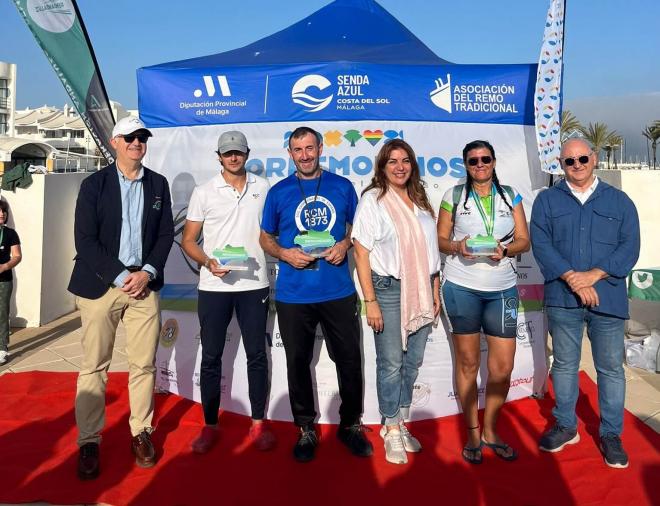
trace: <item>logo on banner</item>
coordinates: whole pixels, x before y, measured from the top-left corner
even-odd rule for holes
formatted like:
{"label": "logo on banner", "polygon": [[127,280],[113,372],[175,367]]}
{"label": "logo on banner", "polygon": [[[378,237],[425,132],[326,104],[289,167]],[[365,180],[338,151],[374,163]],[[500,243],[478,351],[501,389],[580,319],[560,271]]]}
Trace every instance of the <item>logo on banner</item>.
{"label": "logo on banner", "polygon": [[328,96],[317,97],[309,94],[310,88],[315,88],[322,91],[331,86],[331,82],[323,76],[316,74],[312,74],[301,77],[293,86],[291,93],[292,99],[294,103],[301,105],[309,112],[317,112],[327,107],[331,102],[334,96],[332,93]]}
{"label": "logo on banner", "polygon": [[641,271],[637,271],[632,273],[631,278],[634,285],[638,288],[642,290],[647,289],[653,285],[654,278],[653,273],[649,272]]}
{"label": "logo on banner", "polygon": [[412,406],[417,407],[422,407],[427,405],[430,399],[431,392],[431,388],[430,384],[426,383],[419,382],[414,384],[413,388],[412,399]]}
{"label": "logo on banner", "polygon": [[27,0],[27,7],[28,12],[33,21],[41,28],[47,31],[55,33],[62,33],[68,31],[74,24],[76,17],[75,12],[70,0]]}
{"label": "logo on banner", "polygon": [[511,380],[510,385],[511,388],[516,387],[527,384],[532,384],[533,382],[534,377],[533,376],[529,376],[529,377],[520,378],[516,378]]}
{"label": "logo on banner", "polygon": [[446,82],[443,82],[442,78],[436,78],[435,83],[436,87],[430,93],[430,97],[433,104],[437,107],[449,113],[452,113],[452,104],[451,81],[451,74],[446,74]]}
{"label": "logo on banner", "polygon": [[532,321],[527,321],[518,323],[516,333],[517,340],[525,347],[528,348],[534,343],[534,331],[535,327]]}
{"label": "logo on banner", "polygon": [[175,343],[178,336],[179,330],[178,323],[176,319],[168,319],[164,324],[161,330],[160,335],[159,341],[162,347],[167,348],[171,348]]}
{"label": "logo on banner", "polygon": [[[328,89],[333,83],[324,76],[316,74],[311,74],[302,77],[295,82],[292,88],[292,102],[303,106],[307,112],[317,112],[327,107],[336,96],[335,103],[336,109],[342,111],[363,111],[370,106],[386,106],[390,104],[390,98],[369,96],[369,88],[372,82],[367,74],[341,74],[336,76],[336,81],[334,89]],[[326,89],[325,93],[318,95]]]}
{"label": "logo on banner", "polygon": [[311,198],[301,201],[297,207],[295,213],[295,218],[296,224],[299,230],[308,230],[327,231],[332,229],[336,220],[336,210],[333,204],[326,198],[322,196],[318,196],[314,202]]}
{"label": "logo on banner", "polygon": [[[384,130],[377,128],[361,130],[350,129],[343,132],[338,130],[331,130],[324,133],[320,132],[323,138],[323,143],[325,147],[336,147],[342,145],[353,148],[366,142],[374,147],[380,142],[386,143],[394,139],[404,139],[404,134],[403,130],[394,130],[390,129]],[[292,131],[288,131],[284,134],[282,147],[287,148],[289,144],[289,139]]]}
{"label": "logo on banner", "polygon": [[[217,75],[216,77],[222,96],[227,97],[231,96],[231,91],[228,82],[227,77],[223,75]],[[215,84],[213,80],[213,76],[203,75],[203,80],[205,87],[206,93],[208,97],[215,97],[216,91]],[[200,98],[203,94],[203,90],[197,89],[192,93],[196,98]]]}
{"label": "logo on banner", "polygon": [[326,381],[322,380],[318,380],[312,382],[313,389],[317,391],[317,397],[320,398],[324,397],[327,398],[339,398],[339,391],[335,388],[333,383]]}

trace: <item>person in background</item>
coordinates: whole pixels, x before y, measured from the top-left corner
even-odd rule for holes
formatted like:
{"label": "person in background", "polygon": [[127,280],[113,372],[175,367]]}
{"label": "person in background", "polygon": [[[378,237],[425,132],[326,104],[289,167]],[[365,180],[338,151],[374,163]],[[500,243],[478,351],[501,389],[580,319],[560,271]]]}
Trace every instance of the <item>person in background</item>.
{"label": "person in background", "polygon": [[[481,464],[484,445],[504,461],[514,461],[518,453],[501,439],[497,431],[498,416],[508,394],[515,353],[519,296],[517,288],[516,256],[529,250],[530,245],[526,220],[521,197],[513,188],[500,184],[495,169],[496,163],[495,150],[488,141],[477,140],[467,144],[463,150],[463,159],[467,173],[466,183],[449,189],[443,197],[438,223],[438,239],[440,251],[446,254],[441,292],[444,310],[448,318],[454,347],[454,370],[456,387],[467,429],[467,443],[461,453],[468,463]],[[476,379],[481,363],[480,331],[485,334],[488,347],[488,377],[485,392],[485,406],[482,432],[478,416],[478,392]],[[474,255],[477,251],[470,238],[480,239],[491,246],[482,250],[483,256]]]}
{"label": "person in background", "polygon": [[557,452],[580,441],[575,410],[579,392],[578,372],[585,325],[591,344],[592,354],[597,375],[598,399],[600,415],[600,448],[606,464],[614,468],[628,467],[628,456],[621,441],[626,381],[623,368],[625,319],[629,318],[626,278],[638,259],[640,248],[640,231],[638,214],[633,202],[625,193],[609,185],[595,176],[594,171],[598,164],[598,156],[584,139],[570,139],[562,145],[560,160],[566,178],[538,195],[533,206],[530,226],[534,255],[545,278],[544,299],[552,342],[553,360],[551,373],[555,396],[554,416],[556,423],[540,439],[539,446],[542,451]]}
{"label": "person in background", "polygon": [[8,203],[4,200],[0,200],[0,365],[5,364],[9,358],[8,345],[9,347],[10,326],[9,317],[11,296],[13,289],[13,276],[12,269],[19,264],[22,258],[20,240],[18,235],[15,230],[6,225],[9,215]]}
{"label": "person in background", "polygon": [[[269,301],[269,285],[265,255],[259,243],[261,216],[269,185],[266,180],[246,171],[245,165],[250,152],[246,137],[239,131],[226,131],[219,137],[217,154],[221,170],[214,178],[194,189],[188,207],[182,242],[182,248],[189,257],[201,266],[198,295],[198,311],[202,352],[200,371],[200,388],[205,424],[197,438],[191,444],[194,453],[207,453],[215,443],[218,435],[218,411],[220,406],[222,358],[228,327],[235,310],[246,352],[249,393],[252,421],[248,436],[256,449],[263,451],[273,448],[276,438],[264,422],[268,388],[268,359],[266,351],[266,329]],[[212,253],[217,249],[221,250],[226,246],[243,247],[254,264],[246,270],[230,270],[223,267]],[[203,233],[203,247],[198,244],[199,235]]]}
{"label": "person in background", "polygon": [[384,440],[386,461],[397,464],[407,464],[407,452],[421,452],[421,444],[410,432],[405,423],[409,418],[415,380],[423,360],[426,343],[433,322],[440,310],[439,281],[440,258],[437,241],[435,216],[420,177],[419,167],[412,147],[403,140],[395,139],[384,145],[377,155],[375,172],[370,184],[363,192],[357,208],[351,235],[353,242],[356,267],[366,307],[367,324],[373,329],[376,353],[377,396],[383,425],[380,433]]}

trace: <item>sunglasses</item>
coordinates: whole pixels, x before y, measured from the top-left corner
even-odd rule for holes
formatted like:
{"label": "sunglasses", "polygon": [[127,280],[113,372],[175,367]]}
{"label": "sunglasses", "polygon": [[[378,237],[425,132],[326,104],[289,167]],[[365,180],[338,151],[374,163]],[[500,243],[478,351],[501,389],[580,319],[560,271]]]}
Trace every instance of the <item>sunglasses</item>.
{"label": "sunglasses", "polygon": [[133,143],[135,139],[138,139],[139,143],[146,144],[150,135],[146,134],[142,133],[143,134],[132,134],[120,136],[118,137],[122,137],[126,143],[131,144]]}
{"label": "sunglasses", "polygon": [[469,166],[476,166],[479,162],[480,159],[483,164],[490,164],[493,160],[491,156],[484,156],[480,157],[476,157],[470,158],[467,161]]}
{"label": "sunglasses", "polygon": [[587,155],[582,155],[578,157],[572,157],[564,158],[563,161],[564,165],[569,166],[569,167],[574,165],[578,160],[581,165],[588,163],[591,154]]}

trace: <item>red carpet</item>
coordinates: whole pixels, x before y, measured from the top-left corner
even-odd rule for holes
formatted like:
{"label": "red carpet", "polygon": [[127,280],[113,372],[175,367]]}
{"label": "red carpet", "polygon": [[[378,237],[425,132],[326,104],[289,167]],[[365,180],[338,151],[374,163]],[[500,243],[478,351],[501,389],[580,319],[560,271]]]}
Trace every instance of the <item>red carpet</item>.
{"label": "red carpet", "polygon": [[76,476],[77,451],[73,409],[76,375],[71,373],[30,372],[0,376],[0,504],[43,501],[56,504],[107,503],[115,505],[290,505],[433,504],[454,505],[660,505],[660,436],[627,412],[623,439],[632,461],[627,470],[615,470],[605,466],[597,447],[596,387],[584,374],[581,379],[581,395],[578,406],[582,442],[554,455],[538,451],[536,441],[548,424],[552,402],[550,397],[540,401],[528,399],[507,404],[502,415],[501,435],[520,451],[520,460],[507,464],[486,451],[482,466],[470,466],[460,458],[462,423],[458,417],[414,423],[410,427],[425,448],[422,453],[412,456],[408,466],[388,465],[376,427],[369,435],[376,449],[373,459],[353,458],[335,437],[333,427],[324,426],[316,461],[308,464],[294,463],[290,453],[296,434],[291,423],[273,424],[280,443],[275,451],[261,454],[244,443],[249,421],[239,415],[223,414],[221,443],[210,453],[201,457],[190,453],[189,443],[198,430],[201,414],[198,405],[173,395],[157,395],[157,427],[153,437],[161,457],[155,468],[148,470],[135,468],[129,445],[126,374],[110,374],[106,428],[101,449],[102,476],[91,482],[80,482]]}

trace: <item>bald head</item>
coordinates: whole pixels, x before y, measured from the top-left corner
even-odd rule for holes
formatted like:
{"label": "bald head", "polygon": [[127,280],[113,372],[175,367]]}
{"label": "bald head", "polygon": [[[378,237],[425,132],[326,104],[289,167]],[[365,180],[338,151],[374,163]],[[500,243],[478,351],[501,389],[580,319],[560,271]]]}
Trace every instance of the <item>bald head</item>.
{"label": "bald head", "polygon": [[583,139],[579,138],[571,138],[566,141],[562,144],[561,153],[560,155],[562,159],[565,158],[565,151],[570,149],[574,147],[574,146],[578,148],[585,153],[593,151],[592,147],[588,142]]}

